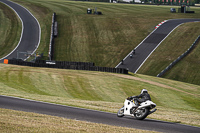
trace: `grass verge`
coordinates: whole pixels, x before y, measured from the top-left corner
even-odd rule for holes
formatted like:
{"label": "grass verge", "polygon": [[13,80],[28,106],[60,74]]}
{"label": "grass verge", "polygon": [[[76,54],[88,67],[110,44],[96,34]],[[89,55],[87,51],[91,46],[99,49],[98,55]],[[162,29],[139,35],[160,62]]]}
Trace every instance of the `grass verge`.
{"label": "grass verge", "polygon": [[13,10],[6,5],[0,2],[0,35],[0,58],[2,58],[10,53],[17,45],[19,41],[20,40],[22,27],[20,19],[18,17]]}
{"label": "grass verge", "polygon": [[149,116],[149,118],[178,122],[186,124],[199,126],[200,120],[199,104],[200,102],[200,86],[164,79],[137,74],[138,75],[128,75],[105,73],[100,72],[82,71],[55,69],[36,68],[15,66],[10,65],[6,65],[0,64],[0,94],[36,100],[73,106],[103,111],[112,112],[116,113],[123,104],[125,98],[132,95],[136,95],[140,93],[141,89],[145,88],[148,89],[153,101],[157,104],[158,111],[155,113]]}
{"label": "grass verge", "polygon": [[130,128],[121,127],[105,125],[106,124],[98,124],[89,122],[74,120],[63,118],[52,116],[45,115],[33,113],[4,109],[0,109],[0,128],[1,132],[11,132],[9,133],[16,132],[27,132],[31,133],[40,132],[66,132],[70,133],[79,132],[96,132],[94,133],[109,132],[113,133],[120,132],[125,132],[130,133],[128,132],[144,133],[151,132],[153,133],[153,131],[148,131]]}

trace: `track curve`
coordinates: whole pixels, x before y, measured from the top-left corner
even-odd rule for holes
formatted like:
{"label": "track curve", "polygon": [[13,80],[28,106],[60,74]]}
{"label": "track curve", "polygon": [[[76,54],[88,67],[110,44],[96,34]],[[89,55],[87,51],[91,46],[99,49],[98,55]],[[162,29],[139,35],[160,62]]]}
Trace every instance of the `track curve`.
{"label": "track curve", "polygon": [[154,51],[162,42],[170,33],[180,25],[183,24],[183,23],[200,21],[200,19],[171,19],[173,20],[168,20],[157,28],[138,45],[135,49],[135,55],[134,53],[131,59],[129,55],[133,53],[131,52],[122,60],[124,60],[122,65],[121,61],[116,67],[117,68],[123,68],[127,69],[131,72],[136,73],[148,58]]}
{"label": "track curve", "polygon": [[63,117],[70,119],[74,119],[79,120],[92,122],[105,124],[119,126],[147,130],[163,132],[178,133],[190,133],[188,132],[194,133],[198,133],[200,132],[200,128],[198,127],[189,126],[175,123],[160,121],[149,119],[142,120],[142,121],[134,119],[135,118],[128,117],[118,118],[116,114],[92,110],[85,109],[66,106],[55,104],[47,103],[36,101],[23,99],[19,98],[4,96],[0,95],[0,108],[2,108],[18,110],[22,111],[39,113],[44,114],[56,116]]}
{"label": "track curve", "polygon": [[35,52],[38,47],[40,43],[40,39],[41,33],[40,25],[36,18],[25,8],[20,5],[17,4],[8,0],[0,0],[0,2],[4,3],[5,4],[13,9],[20,19],[22,23],[22,31],[20,40],[18,44],[14,50],[6,56],[0,59],[0,63],[2,63],[4,58],[8,59],[17,58],[17,57],[23,59],[23,60],[27,59],[27,55],[23,54],[18,54],[17,56],[17,53],[27,52],[31,53],[31,54]]}

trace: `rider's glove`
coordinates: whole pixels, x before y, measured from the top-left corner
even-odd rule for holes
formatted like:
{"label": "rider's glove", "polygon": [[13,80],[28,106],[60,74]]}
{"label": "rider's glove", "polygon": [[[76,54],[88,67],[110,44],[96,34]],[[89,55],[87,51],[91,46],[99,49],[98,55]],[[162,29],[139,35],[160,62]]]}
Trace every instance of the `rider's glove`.
{"label": "rider's glove", "polygon": [[131,100],[132,98],[133,97],[128,97],[127,100]]}

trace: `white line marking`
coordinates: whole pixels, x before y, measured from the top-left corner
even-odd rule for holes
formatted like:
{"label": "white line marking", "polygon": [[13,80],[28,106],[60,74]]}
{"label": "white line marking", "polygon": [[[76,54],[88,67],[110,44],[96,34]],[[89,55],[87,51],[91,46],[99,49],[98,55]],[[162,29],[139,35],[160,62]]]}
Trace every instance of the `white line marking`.
{"label": "white line marking", "polygon": [[[137,49],[147,38],[157,30],[157,28],[153,30],[141,43],[134,48],[135,49]],[[128,58],[132,52],[131,50],[131,52],[122,60],[126,60],[126,58]],[[115,67],[116,69],[121,63],[121,62]],[[169,20],[165,20],[165,22],[167,21]]]}
{"label": "white line marking", "polygon": [[[29,10],[22,6],[18,4],[11,1],[9,2],[16,4],[20,6],[29,12],[29,14],[33,16],[33,17],[36,21],[39,27],[39,40],[36,48],[31,54],[31,56],[34,52],[35,54],[35,52],[39,46],[40,45],[41,33],[41,28],[39,22],[32,14]],[[0,60],[4,59],[14,52],[18,47],[21,42],[22,37],[24,29],[23,21],[22,20],[18,13],[10,6],[8,4],[4,3],[6,5],[12,9],[17,15],[21,21],[22,23],[22,31],[19,43],[18,44],[13,51],[6,56],[0,59]],[[25,59],[23,60],[27,60],[30,56],[29,56]]]}
{"label": "white line marking", "polygon": [[171,33],[179,26],[185,23],[182,23],[178,25],[163,39],[158,45],[157,45],[147,57],[138,68],[134,73],[138,73],[137,72],[145,62],[150,56],[157,48]]}
{"label": "white line marking", "polygon": [[16,13],[20,20],[22,24],[22,30],[20,39],[18,45],[16,46],[14,50],[4,57],[0,59],[0,60],[4,59],[13,53],[18,47],[21,42],[22,37],[24,29],[23,21],[22,20],[18,13],[10,6],[8,4],[1,2],[2,3],[8,6],[9,7]]}
{"label": "white line marking", "polygon": [[[141,64],[138,68],[134,73],[138,73],[137,72],[149,57],[157,48],[172,32],[179,26],[185,23],[189,23],[188,22],[184,22],[178,25],[164,38],[154,49],[147,57]],[[141,45],[151,34],[155,32],[156,29],[159,29],[157,28],[155,29],[141,42],[135,49]],[[131,51],[123,60],[124,60],[129,56],[131,56],[129,55],[133,52]],[[163,23],[165,23],[166,22],[170,20],[164,20]],[[121,62],[115,67],[116,69],[121,63]],[[192,21],[195,22],[200,22],[198,21]],[[169,19],[171,20],[175,20],[175,19]],[[177,20],[179,19],[176,19],[176,21]]]}
{"label": "white line marking", "polygon": [[[184,22],[178,25],[165,37],[154,49],[142,63],[134,73],[138,73],[137,72],[145,62],[149,57],[157,48],[169,35],[173,32],[176,28],[185,23],[189,23],[188,22]],[[199,22],[198,20],[197,22]]]}

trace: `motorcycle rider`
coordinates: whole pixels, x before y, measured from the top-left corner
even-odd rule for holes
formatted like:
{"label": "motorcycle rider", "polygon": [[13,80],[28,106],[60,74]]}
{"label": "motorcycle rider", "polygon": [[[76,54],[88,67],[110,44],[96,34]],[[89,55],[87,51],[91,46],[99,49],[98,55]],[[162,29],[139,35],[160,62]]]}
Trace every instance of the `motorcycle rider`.
{"label": "motorcycle rider", "polygon": [[146,101],[149,100],[151,101],[151,99],[150,95],[149,95],[147,90],[146,89],[142,89],[141,92],[141,94],[137,96],[132,96],[127,99],[131,99],[135,98],[134,101],[137,107],[140,105],[138,104]]}

